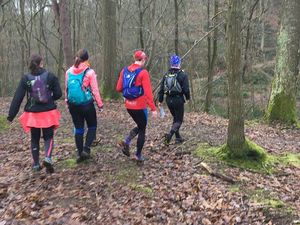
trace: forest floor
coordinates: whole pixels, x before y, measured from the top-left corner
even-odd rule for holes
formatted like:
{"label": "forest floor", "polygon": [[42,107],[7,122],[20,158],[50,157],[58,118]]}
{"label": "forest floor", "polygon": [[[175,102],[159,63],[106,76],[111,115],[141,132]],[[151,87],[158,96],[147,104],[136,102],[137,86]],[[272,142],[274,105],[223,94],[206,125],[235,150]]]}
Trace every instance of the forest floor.
{"label": "forest floor", "polygon": [[[230,166],[217,160],[206,160],[198,157],[193,153],[199,145],[205,143],[210,146],[219,146],[225,142],[227,130],[227,120],[201,113],[186,113],[185,121],[182,127],[182,134],[187,140],[184,144],[178,145],[172,143],[169,147],[163,145],[162,136],[170,128],[171,118],[169,114],[163,119],[159,118],[153,120],[150,115],[144,152],[148,160],[141,166],[122,155],[117,144],[129,131],[134,125],[121,102],[106,102],[104,112],[98,114],[97,145],[92,149],[93,157],[88,163],[75,164],[75,147],[72,134],[73,127],[70,116],[62,102],[59,102],[59,108],[62,112],[61,126],[55,134],[55,146],[53,157],[55,164],[55,171],[52,175],[46,174],[44,170],[36,174],[31,171],[30,136],[21,129],[17,119],[8,127],[0,130],[0,225],[15,224],[73,224],[202,224],[206,225],[213,224],[300,224],[300,164],[278,165],[274,173],[259,173]],[[281,155],[289,153],[300,154],[300,130],[269,126],[256,122],[246,122],[246,136],[263,147],[272,155]],[[206,164],[225,175],[233,177],[236,181],[234,184],[210,175],[199,165],[203,160]],[[2,117],[6,116],[9,105],[9,99],[0,99]],[[134,140],[131,147],[133,153],[135,143]]]}

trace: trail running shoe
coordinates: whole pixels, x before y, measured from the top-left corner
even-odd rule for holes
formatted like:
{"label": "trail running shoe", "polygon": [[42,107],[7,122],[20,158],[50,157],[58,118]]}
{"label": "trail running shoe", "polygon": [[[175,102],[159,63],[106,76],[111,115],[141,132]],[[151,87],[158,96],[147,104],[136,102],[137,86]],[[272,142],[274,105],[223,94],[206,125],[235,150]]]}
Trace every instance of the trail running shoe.
{"label": "trail running shoe", "polygon": [[171,139],[170,134],[169,135],[168,133],[164,135],[164,143],[167,147],[170,143]]}
{"label": "trail running shoe", "polygon": [[90,156],[90,151],[86,151],[86,149],[82,151],[81,156],[83,159],[84,157],[84,160],[88,159],[92,156]]}
{"label": "trail running shoe", "polygon": [[130,157],[129,145],[124,142],[126,141],[123,141],[119,142],[119,144],[122,148],[122,152],[125,156]]}
{"label": "trail running shoe", "polygon": [[184,142],[186,140],[184,139],[180,137],[181,138],[176,138],[175,142],[176,144],[180,144]]}
{"label": "trail running shoe", "polygon": [[50,173],[54,173],[53,163],[51,159],[52,158],[46,157],[45,158],[43,162],[44,167],[45,165],[46,171],[46,172],[52,174]]}
{"label": "trail running shoe", "polygon": [[135,154],[133,159],[139,162],[143,162],[147,159],[141,154],[139,155]]}
{"label": "trail running shoe", "polygon": [[37,172],[41,170],[42,168],[39,164],[37,165],[33,165],[32,168],[33,172]]}

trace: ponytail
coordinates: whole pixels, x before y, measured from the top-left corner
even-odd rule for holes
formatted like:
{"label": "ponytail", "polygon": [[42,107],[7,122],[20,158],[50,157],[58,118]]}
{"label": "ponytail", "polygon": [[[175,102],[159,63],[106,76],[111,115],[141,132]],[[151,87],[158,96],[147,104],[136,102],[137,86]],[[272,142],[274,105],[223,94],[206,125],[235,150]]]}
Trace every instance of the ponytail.
{"label": "ponytail", "polygon": [[76,53],[74,63],[75,68],[76,67],[78,67],[80,63],[81,63],[88,60],[89,57],[88,52],[86,49],[81,49]]}
{"label": "ponytail", "polygon": [[79,65],[82,61],[78,56],[75,57],[74,66],[76,67],[80,66]]}
{"label": "ponytail", "polygon": [[29,67],[28,67],[31,73],[33,74],[37,72],[40,67],[40,64],[42,60],[42,57],[41,56],[37,54],[33,54],[30,58]]}

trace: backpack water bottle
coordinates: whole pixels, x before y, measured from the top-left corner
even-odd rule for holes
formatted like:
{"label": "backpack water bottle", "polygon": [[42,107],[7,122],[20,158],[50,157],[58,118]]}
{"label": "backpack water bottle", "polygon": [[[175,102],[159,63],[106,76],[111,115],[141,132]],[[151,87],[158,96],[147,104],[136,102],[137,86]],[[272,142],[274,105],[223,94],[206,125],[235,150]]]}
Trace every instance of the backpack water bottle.
{"label": "backpack water bottle", "polygon": [[165,112],[163,107],[161,105],[159,108],[160,116],[160,118],[164,118],[165,116]]}

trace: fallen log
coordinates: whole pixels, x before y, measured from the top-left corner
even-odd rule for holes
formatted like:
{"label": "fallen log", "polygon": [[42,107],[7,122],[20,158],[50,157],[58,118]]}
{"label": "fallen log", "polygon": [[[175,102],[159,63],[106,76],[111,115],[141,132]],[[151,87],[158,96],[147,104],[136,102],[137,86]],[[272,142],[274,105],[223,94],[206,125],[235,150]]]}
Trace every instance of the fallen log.
{"label": "fallen log", "polygon": [[215,171],[205,163],[203,162],[202,162],[198,165],[201,167],[206,170],[209,174],[213,176],[221,179],[225,181],[233,184],[237,182],[237,180],[233,178]]}

